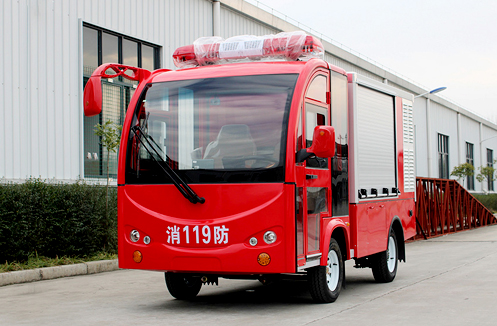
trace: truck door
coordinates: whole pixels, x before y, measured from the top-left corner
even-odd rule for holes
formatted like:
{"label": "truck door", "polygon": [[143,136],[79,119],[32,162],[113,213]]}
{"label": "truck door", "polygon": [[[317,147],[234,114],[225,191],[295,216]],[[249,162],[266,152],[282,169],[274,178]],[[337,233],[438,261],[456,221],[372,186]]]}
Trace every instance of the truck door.
{"label": "truck door", "polygon": [[[321,218],[331,216],[331,170],[331,166],[328,158],[322,158],[313,156],[300,163],[296,163],[297,178],[297,264],[299,268],[306,268],[319,265],[319,259],[321,255],[320,247],[321,235]],[[311,146],[314,128],[319,125],[330,125],[329,82],[329,72],[320,69],[311,79],[306,90],[298,128],[297,151]]]}

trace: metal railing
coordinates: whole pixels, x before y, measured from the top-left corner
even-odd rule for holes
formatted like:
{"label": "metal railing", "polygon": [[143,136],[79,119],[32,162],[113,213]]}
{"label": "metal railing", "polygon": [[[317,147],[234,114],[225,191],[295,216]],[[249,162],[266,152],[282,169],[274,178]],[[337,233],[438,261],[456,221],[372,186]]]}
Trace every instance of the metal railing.
{"label": "metal railing", "polygon": [[443,235],[488,225],[497,224],[497,218],[480,202],[455,180],[428,178],[417,178],[416,197],[416,215],[417,233],[414,239],[426,239]]}

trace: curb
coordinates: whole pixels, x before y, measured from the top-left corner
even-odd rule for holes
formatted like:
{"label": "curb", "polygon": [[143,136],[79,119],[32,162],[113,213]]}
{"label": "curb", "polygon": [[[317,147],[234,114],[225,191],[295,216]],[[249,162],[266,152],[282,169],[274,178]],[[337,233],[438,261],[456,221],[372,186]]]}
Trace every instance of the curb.
{"label": "curb", "polygon": [[72,276],[93,274],[98,273],[118,270],[118,259],[113,260],[108,260],[94,261],[76,264],[58,266],[19,271],[0,273],[0,286],[45,280]]}

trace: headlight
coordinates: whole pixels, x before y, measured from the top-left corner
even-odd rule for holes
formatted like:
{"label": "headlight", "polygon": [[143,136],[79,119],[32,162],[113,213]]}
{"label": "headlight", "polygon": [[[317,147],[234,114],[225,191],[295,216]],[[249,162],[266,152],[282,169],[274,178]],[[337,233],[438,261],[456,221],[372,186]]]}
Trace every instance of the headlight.
{"label": "headlight", "polygon": [[258,241],[257,238],[253,237],[249,240],[250,245],[253,246],[257,245]]}
{"label": "headlight", "polygon": [[136,242],[140,239],[140,235],[138,231],[136,230],[132,230],[130,233],[130,239],[132,242]]}
{"label": "headlight", "polygon": [[277,238],[276,234],[272,231],[267,231],[264,235],[264,240],[267,244],[271,244],[275,242]]}

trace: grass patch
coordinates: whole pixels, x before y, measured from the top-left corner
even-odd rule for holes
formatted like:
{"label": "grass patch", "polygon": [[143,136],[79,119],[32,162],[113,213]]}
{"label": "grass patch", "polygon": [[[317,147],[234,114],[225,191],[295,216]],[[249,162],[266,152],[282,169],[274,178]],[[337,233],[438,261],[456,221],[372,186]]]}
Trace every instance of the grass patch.
{"label": "grass patch", "polygon": [[493,213],[497,213],[497,194],[489,194],[485,195],[479,194],[474,194],[473,196],[477,199],[486,207]]}
{"label": "grass patch", "polygon": [[117,259],[117,254],[110,253],[104,252],[100,252],[88,256],[74,257],[70,257],[66,256],[51,258],[42,256],[34,255],[30,255],[26,261],[20,261],[6,262],[0,265],[0,273],[7,272],[40,268],[82,263],[92,261]]}

